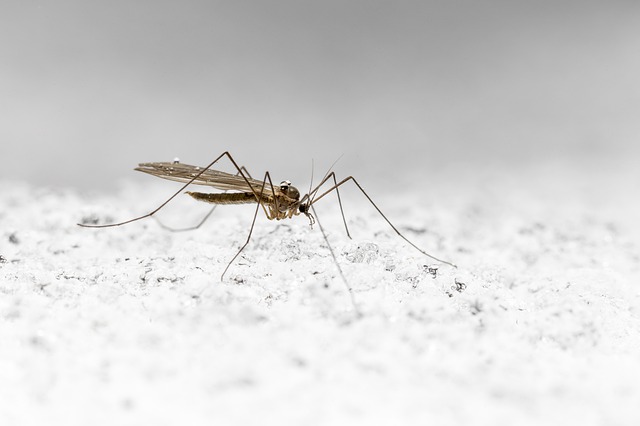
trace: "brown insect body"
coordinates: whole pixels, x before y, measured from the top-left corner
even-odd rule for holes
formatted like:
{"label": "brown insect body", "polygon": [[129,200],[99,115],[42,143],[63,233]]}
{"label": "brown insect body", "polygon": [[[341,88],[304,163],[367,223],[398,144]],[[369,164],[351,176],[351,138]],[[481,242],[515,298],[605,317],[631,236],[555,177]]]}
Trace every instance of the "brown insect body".
{"label": "brown insect body", "polygon": [[[213,204],[225,205],[246,204],[251,204],[259,202],[264,209],[266,215],[269,220],[278,220],[290,218],[301,213],[300,207],[299,194],[297,198],[292,198],[282,193],[276,194],[275,196],[263,195],[260,197],[251,192],[229,193],[204,193],[187,191],[186,193],[197,200]],[[296,187],[290,187],[289,192],[293,189],[297,191]],[[276,204],[275,198],[279,199]]]}
{"label": "brown insect body", "polygon": [[[330,193],[335,191],[347,236],[351,238],[343,210],[339,191],[339,187],[348,182],[353,183],[393,230],[400,237],[424,255],[436,261],[456,267],[453,263],[432,256],[405,237],[389,220],[352,175],[338,181],[334,172],[330,170],[326,173],[318,185],[310,188],[308,193],[301,197],[299,190],[286,180],[277,185],[273,184],[269,172],[265,173],[263,181],[251,177],[246,168],[239,166],[227,150],[203,168],[181,163],[177,160],[169,162],[141,163],[135,170],[165,179],[183,183],[182,187],[155,209],[146,214],[122,222],[103,225],[78,224],[83,227],[102,228],[123,225],[153,216],[191,184],[209,186],[226,192],[220,193],[185,192],[195,199],[214,204],[257,204],[247,239],[240,249],[227,265],[221,276],[221,280],[231,265],[249,243],[254,227],[258,211],[261,206],[269,220],[279,220],[291,218],[302,213],[308,218],[311,226],[317,221],[310,211],[316,212],[313,205]],[[349,294],[353,307],[357,309],[352,291],[340,267],[334,252],[321,225],[317,222],[327,245]],[[235,175],[210,168],[223,157],[227,158],[238,171]],[[214,211],[215,206],[197,226],[188,229],[198,228],[209,216]],[[328,182],[331,187],[321,192],[321,188]]]}
{"label": "brown insect body", "polygon": [[186,192],[191,196],[198,200],[214,204],[246,204],[259,203],[262,207],[269,220],[279,220],[291,218],[301,212],[308,216],[311,223],[315,222],[306,208],[300,208],[301,203],[299,190],[288,181],[284,181],[278,186],[274,186],[247,176],[238,174],[235,175],[216,170],[208,169],[203,171],[200,167],[177,162],[157,162],[153,163],[141,163],[135,170],[150,174],[154,176],[179,182],[210,186],[222,190],[243,191],[231,193],[214,193]]}
{"label": "brown insect body", "polygon": [[187,191],[186,193],[195,199],[201,201],[213,204],[251,204],[257,202],[255,195],[252,193],[204,193]]}
{"label": "brown insect body", "polygon": [[[229,153],[225,151],[205,167],[194,166],[182,163],[177,160],[170,162],[141,163],[135,170],[165,179],[183,183],[182,187],[155,209],[146,214],[122,222],[102,225],[78,224],[83,227],[102,228],[123,225],[146,218],[151,217],[192,184],[212,187],[226,192],[218,193],[185,192],[195,199],[214,204],[258,204],[256,208],[246,241],[228,264],[221,276],[222,278],[230,266],[250,241],[259,208],[261,207],[269,220],[288,219],[303,213],[312,225],[316,223],[315,212],[313,205],[335,190],[347,237],[351,238],[345,217],[340,196],[339,187],[348,182],[352,182],[393,230],[400,237],[424,255],[436,261],[456,267],[456,265],[431,255],[406,238],[389,220],[352,175],[338,181],[334,172],[330,170],[326,173],[317,186],[310,188],[308,193],[301,197],[300,191],[285,180],[278,185],[273,184],[269,172],[265,172],[263,180],[253,179],[245,167],[240,167]],[[238,173],[232,174],[210,168],[225,156],[233,165]],[[352,293],[340,268],[332,248],[319,222],[317,222],[354,304]],[[188,229],[198,228],[213,213],[213,208],[197,226]],[[330,187],[321,192],[321,188],[329,181]]]}

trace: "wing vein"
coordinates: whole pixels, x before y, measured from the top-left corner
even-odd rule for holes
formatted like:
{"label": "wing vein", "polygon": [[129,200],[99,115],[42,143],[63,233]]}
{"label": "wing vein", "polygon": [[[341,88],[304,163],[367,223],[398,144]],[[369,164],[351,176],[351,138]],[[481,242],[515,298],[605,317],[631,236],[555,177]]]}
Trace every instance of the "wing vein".
{"label": "wing vein", "polygon": [[[213,187],[217,189],[228,191],[253,192],[260,192],[263,186],[263,182],[249,177],[245,177],[216,170],[209,169],[204,171],[199,177],[192,182],[193,184]],[[196,175],[202,171],[201,167],[181,163],[163,162],[157,162],[153,163],[140,163],[136,170],[161,178],[178,182],[186,183],[192,180]],[[268,184],[264,188],[264,195],[274,196]]]}

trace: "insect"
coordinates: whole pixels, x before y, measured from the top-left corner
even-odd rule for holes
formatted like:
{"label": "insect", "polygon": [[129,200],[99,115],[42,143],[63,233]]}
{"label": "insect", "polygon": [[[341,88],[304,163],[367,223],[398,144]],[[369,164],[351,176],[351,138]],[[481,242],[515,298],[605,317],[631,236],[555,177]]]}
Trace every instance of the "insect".
{"label": "insect", "polygon": [[[344,277],[334,254],[315,212],[314,205],[331,192],[336,192],[347,235],[351,238],[343,212],[339,188],[347,182],[353,182],[371,204],[398,235],[416,249],[426,256],[441,263],[456,267],[453,263],[437,258],[420,248],[404,236],[387,218],[354,177],[350,176],[338,181],[333,171],[327,172],[318,185],[310,188],[308,193],[302,196],[299,190],[286,180],[274,186],[269,172],[265,172],[263,180],[253,179],[244,167],[239,166],[229,152],[224,152],[204,168],[181,163],[177,160],[172,162],[141,163],[135,170],[165,179],[176,181],[184,184],[181,188],[154,210],[144,215],[118,223],[108,224],[77,224],[84,227],[101,228],[120,226],[153,216],[190,185],[203,185],[226,191],[222,193],[207,193],[187,191],[186,193],[195,199],[217,205],[232,204],[257,204],[247,239],[240,249],[228,264],[222,274],[221,280],[231,265],[249,243],[258,213],[261,207],[269,220],[280,220],[289,219],[302,214],[308,219],[311,226],[317,222],[345,283]],[[232,174],[212,169],[215,164],[226,156],[238,173]],[[321,190],[328,181],[330,186],[324,190]]]}

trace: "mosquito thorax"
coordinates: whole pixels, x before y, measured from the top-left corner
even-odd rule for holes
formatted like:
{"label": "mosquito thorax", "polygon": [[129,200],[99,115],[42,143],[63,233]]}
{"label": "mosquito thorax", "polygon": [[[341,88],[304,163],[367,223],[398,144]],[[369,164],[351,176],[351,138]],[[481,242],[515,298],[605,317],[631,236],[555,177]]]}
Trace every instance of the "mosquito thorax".
{"label": "mosquito thorax", "polygon": [[298,189],[291,185],[291,182],[287,180],[280,182],[280,191],[282,192],[288,197],[295,200],[299,200],[300,196],[300,193]]}

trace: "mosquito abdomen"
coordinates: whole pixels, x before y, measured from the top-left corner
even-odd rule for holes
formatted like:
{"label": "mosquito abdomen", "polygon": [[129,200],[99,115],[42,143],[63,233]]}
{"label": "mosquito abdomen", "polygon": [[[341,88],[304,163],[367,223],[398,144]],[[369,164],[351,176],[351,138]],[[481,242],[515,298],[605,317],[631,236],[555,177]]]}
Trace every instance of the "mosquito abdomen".
{"label": "mosquito abdomen", "polygon": [[247,192],[235,193],[210,193],[190,192],[185,192],[197,200],[198,200],[214,204],[248,204],[257,202],[255,194]]}

